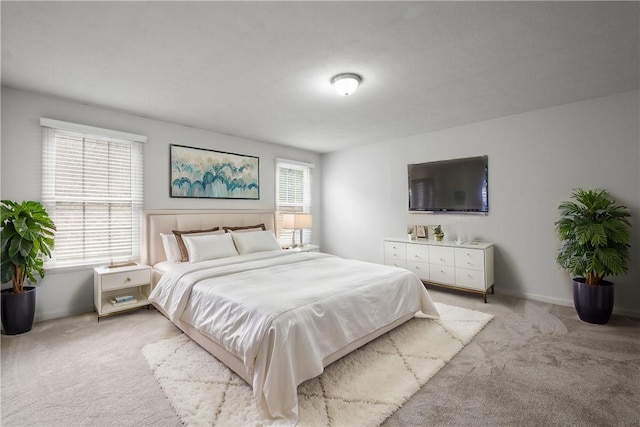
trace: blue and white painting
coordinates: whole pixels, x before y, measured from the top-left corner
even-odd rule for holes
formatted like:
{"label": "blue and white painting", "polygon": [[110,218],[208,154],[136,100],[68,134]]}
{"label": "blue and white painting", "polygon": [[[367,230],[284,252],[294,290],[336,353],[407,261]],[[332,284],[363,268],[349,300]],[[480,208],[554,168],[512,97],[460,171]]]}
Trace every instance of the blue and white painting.
{"label": "blue and white painting", "polygon": [[246,199],[259,200],[259,158],[255,157],[177,145],[170,145],[170,156],[171,176],[170,197],[201,198]]}

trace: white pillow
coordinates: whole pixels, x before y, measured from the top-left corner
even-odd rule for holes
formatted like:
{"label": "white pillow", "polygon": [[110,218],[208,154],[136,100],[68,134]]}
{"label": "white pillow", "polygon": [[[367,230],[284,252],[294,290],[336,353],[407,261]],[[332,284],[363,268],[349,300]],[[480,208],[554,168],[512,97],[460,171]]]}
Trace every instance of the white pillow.
{"label": "white pillow", "polygon": [[267,230],[265,231],[243,232],[239,233],[235,232],[230,233],[237,249],[240,254],[247,254],[256,252],[276,250],[282,250],[272,231]]}
{"label": "white pillow", "polygon": [[182,257],[175,235],[172,233],[160,233],[167,261],[174,262],[180,262]]}
{"label": "white pillow", "polygon": [[229,257],[238,255],[232,237],[228,234],[221,234],[217,235],[211,234],[205,235],[183,235],[182,238],[186,246],[189,257],[189,263],[193,263],[203,261]]}

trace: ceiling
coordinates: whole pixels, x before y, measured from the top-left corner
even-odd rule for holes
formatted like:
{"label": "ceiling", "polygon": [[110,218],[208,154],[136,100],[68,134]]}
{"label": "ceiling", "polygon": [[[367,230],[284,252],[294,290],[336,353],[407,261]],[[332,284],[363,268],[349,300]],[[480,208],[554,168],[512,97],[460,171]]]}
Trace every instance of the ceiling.
{"label": "ceiling", "polygon": [[[141,116],[324,153],[632,90],[639,89],[639,2],[152,2],[1,2],[2,86],[55,96]],[[329,84],[331,77],[340,72],[356,72],[364,77],[358,92],[348,97],[338,96]]]}

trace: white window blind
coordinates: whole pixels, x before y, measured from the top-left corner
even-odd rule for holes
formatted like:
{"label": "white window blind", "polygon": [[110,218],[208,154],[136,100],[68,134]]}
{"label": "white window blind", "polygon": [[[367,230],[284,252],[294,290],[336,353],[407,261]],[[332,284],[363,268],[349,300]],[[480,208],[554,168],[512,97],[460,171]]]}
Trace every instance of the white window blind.
{"label": "white window blind", "polygon": [[[276,219],[279,232],[279,241],[282,246],[289,246],[292,242],[292,236],[295,240],[295,243],[300,243],[300,232],[298,231],[293,235],[294,229],[283,229],[283,214],[292,213],[311,213],[311,172],[314,165],[311,164],[281,159],[276,159]],[[310,229],[308,230],[303,230],[302,243],[306,244],[311,242],[312,233]]]}
{"label": "white window blind", "polygon": [[143,143],[147,137],[46,119],[40,119],[43,130],[43,143],[42,200],[57,227],[55,238],[55,248],[48,266],[65,266],[137,260],[140,255],[140,224],[144,201],[143,186]]}

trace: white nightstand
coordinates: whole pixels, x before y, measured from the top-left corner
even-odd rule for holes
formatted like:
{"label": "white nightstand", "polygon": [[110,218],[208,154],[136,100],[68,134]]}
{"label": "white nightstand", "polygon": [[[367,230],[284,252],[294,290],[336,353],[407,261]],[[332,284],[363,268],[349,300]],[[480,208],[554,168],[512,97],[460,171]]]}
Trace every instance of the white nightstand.
{"label": "white nightstand", "polygon": [[317,245],[308,244],[302,247],[291,248],[285,249],[286,251],[295,252],[319,252],[321,248]]}
{"label": "white nightstand", "polygon": [[[101,317],[149,305],[148,297],[151,291],[151,268],[143,264],[138,264],[130,266],[111,268],[107,266],[99,267],[94,268],[94,305],[98,315],[98,319]],[[136,300],[115,304],[111,302],[115,297],[131,296]]]}

